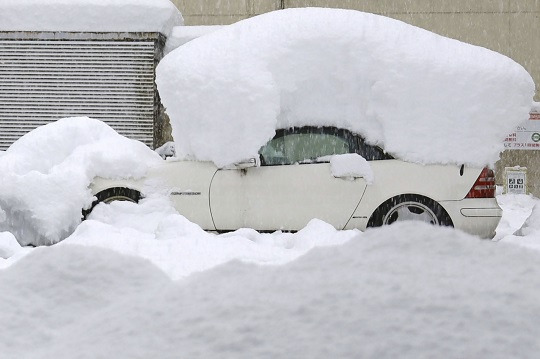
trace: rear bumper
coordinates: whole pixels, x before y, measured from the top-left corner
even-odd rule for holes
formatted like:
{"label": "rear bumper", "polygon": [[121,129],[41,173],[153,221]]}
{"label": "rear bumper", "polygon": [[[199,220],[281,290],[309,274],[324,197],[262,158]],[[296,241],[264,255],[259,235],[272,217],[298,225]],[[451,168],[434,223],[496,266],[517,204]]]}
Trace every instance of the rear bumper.
{"label": "rear bumper", "polygon": [[495,198],[471,199],[473,198],[456,201],[442,201],[438,203],[447,211],[453,221],[454,227],[468,233],[484,238],[493,238],[497,227],[502,216],[502,211]]}

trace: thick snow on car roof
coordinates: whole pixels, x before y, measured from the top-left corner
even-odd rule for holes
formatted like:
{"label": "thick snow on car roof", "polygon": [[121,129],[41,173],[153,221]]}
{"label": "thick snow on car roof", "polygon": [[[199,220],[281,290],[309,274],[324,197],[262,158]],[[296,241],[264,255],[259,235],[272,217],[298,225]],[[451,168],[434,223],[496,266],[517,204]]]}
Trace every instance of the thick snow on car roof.
{"label": "thick snow on car roof", "polygon": [[168,0],[46,0],[0,0],[0,31],[64,31],[119,32],[158,32],[168,35],[174,26],[183,24],[182,16],[176,7]]}
{"label": "thick snow on car roof", "polygon": [[521,65],[502,55],[486,49],[446,38],[390,18],[351,10],[304,8],[272,12],[236,23],[189,42],[168,54],[158,66],[157,82],[161,97],[171,119],[178,154],[185,157],[214,161],[219,167],[256,155],[259,148],[272,137],[276,128],[308,125],[329,125],[345,128],[362,134],[372,143],[384,146],[387,151],[403,159],[423,163],[465,163],[479,166],[494,163],[503,147],[503,138],[519,123],[528,118],[534,92],[534,81]]}

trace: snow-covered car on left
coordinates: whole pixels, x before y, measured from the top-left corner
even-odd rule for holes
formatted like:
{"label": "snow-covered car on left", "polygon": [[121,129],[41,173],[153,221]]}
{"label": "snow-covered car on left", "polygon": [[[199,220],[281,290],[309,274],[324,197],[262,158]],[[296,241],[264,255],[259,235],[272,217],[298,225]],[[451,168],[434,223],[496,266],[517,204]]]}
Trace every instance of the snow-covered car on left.
{"label": "snow-covered car on left", "polygon": [[247,227],[262,231],[288,230],[293,231],[303,229],[312,218],[320,219],[339,229],[357,228],[362,230],[403,220],[418,220],[438,225],[451,226],[482,237],[492,237],[502,214],[495,198],[495,182],[493,170],[455,165],[423,165],[395,159],[376,146],[369,145],[359,136],[349,131],[332,127],[303,127],[278,130],[274,138],[261,148],[258,157],[222,169],[210,162],[170,159],[161,165],[151,169],[145,178],[138,180],[116,180],[96,179],[91,188],[96,197],[96,203],[126,200],[135,202],[149,193],[160,192],[169,195],[177,211],[206,230],[229,231]]}

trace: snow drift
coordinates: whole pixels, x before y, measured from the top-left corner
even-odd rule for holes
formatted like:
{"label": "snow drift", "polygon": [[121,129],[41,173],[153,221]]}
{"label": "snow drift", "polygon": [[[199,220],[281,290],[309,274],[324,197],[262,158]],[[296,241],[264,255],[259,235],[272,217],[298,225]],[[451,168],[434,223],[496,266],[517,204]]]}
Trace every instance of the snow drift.
{"label": "snow drift", "polygon": [[11,231],[22,245],[31,244],[35,245],[56,243],[71,233],[80,222],[82,208],[87,207],[92,203],[92,196],[88,187],[95,176],[110,178],[142,177],[149,166],[162,161],[158,155],[140,142],[125,138],[101,121],[88,118],[66,118],[33,130],[12,144],[0,159],[0,231]]}
{"label": "snow drift", "polygon": [[172,281],[148,261],[102,249],[67,244],[38,248],[7,269],[0,272],[0,315],[0,351],[5,359],[26,357],[53,358],[91,357],[140,358],[193,358],[354,358],[480,358],[535,358],[540,348],[537,334],[540,329],[538,290],[540,286],[540,253],[476,238],[451,229],[410,222],[368,231],[340,246],[314,250],[293,262],[282,266],[261,266],[235,261],[180,281]]}
{"label": "snow drift", "polygon": [[305,228],[294,234],[277,231],[273,233],[259,233],[252,229],[243,229],[219,235],[206,232],[197,225],[189,221],[174,209],[169,198],[156,195],[144,199],[138,204],[127,202],[114,202],[109,205],[99,204],[92,212],[89,218],[78,227],[73,234],[61,243],[61,245],[74,244],[111,249],[120,253],[148,259],[174,279],[185,277],[195,272],[202,271],[233,260],[241,260],[261,264],[282,264],[295,259],[316,247],[342,244],[358,234],[359,230],[338,231],[332,226],[319,220],[311,220]]}
{"label": "snow drift", "polygon": [[57,31],[110,32],[159,32],[168,36],[174,26],[183,25],[183,19],[177,8],[168,0],[46,0],[0,0],[0,31]]}
{"label": "snow drift", "polygon": [[191,41],[168,54],[158,66],[156,81],[164,104],[171,119],[177,152],[180,156],[212,161],[221,166],[255,156],[259,148],[274,135],[275,129],[303,125],[331,125],[348,129],[361,134],[371,143],[381,145],[389,152],[405,160],[426,163],[464,163],[480,166],[494,163],[503,147],[503,138],[520,122],[527,119],[534,93],[534,81],[522,67],[507,57],[489,50],[446,38],[399,21],[376,15],[347,10],[308,8],[272,12],[236,23]]}

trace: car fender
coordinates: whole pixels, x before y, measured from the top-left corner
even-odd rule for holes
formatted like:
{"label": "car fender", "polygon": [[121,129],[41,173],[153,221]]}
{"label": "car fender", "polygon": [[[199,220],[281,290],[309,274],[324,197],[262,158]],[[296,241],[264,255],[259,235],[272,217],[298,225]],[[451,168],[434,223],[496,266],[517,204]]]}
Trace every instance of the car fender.
{"label": "car fender", "polygon": [[380,205],[389,199],[399,195],[410,194],[424,196],[437,202],[442,201],[458,201],[464,199],[483,169],[453,165],[426,165],[406,162],[399,160],[370,161],[374,176],[374,182],[368,185],[362,199],[345,229],[354,228],[365,229],[370,217]]}

